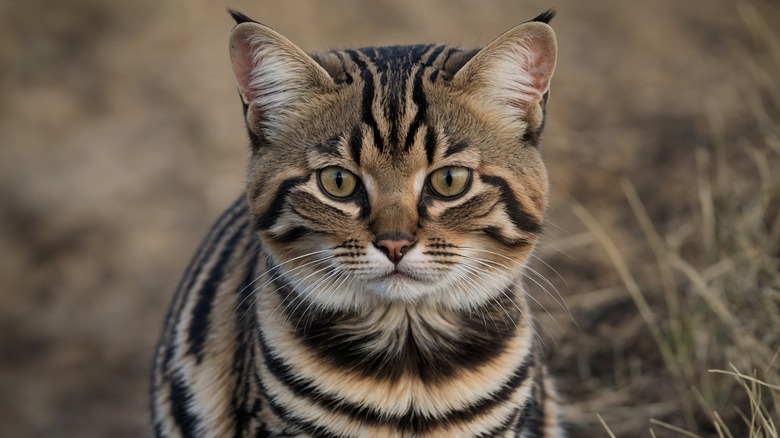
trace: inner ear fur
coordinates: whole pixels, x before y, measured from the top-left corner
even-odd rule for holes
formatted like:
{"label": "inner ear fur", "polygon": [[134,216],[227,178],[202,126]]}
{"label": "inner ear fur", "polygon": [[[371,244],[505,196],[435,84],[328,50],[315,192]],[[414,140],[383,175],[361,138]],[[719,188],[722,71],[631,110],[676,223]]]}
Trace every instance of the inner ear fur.
{"label": "inner ear fur", "polygon": [[490,107],[503,114],[514,119],[537,119],[541,124],[541,110],[549,92],[550,84],[556,66],[557,48],[555,34],[550,26],[543,22],[531,21],[517,26],[501,35],[482,49],[456,73],[452,82],[454,86],[478,100],[482,106]]}
{"label": "inner ear fur", "polygon": [[251,132],[257,135],[263,135],[261,131],[272,130],[277,126],[284,123],[284,118],[295,112],[301,105],[335,89],[335,83],[325,70],[306,53],[279,33],[264,25],[251,21],[244,21],[235,26],[230,36],[230,57],[240,96],[245,106],[248,126]]}

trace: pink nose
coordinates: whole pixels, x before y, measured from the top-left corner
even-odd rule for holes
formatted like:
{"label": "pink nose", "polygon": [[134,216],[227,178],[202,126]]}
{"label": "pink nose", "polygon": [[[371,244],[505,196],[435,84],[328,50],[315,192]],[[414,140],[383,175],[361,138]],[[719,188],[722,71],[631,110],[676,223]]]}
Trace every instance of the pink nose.
{"label": "pink nose", "polygon": [[387,256],[389,260],[396,264],[400,261],[404,254],[409,250],[412,245],[412,241],[405,239],[384,239],[376,242],[375,246],[383,252]]}

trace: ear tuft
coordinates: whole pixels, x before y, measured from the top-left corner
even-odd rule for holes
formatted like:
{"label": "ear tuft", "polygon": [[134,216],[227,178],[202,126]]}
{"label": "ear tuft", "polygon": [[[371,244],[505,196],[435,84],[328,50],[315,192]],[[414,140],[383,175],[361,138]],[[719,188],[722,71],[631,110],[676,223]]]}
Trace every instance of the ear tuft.
{"label": "ear tuft", "polygon": [[244,21],[235,26],[230,37],[230,55],[239,91],[247,112],[246,116],[249,129],[258,135],[267,136],[267,131],[285,125],[286,118],[296,113],[305,104],[335,88],[333,80],[324,69],[302,50],[278,33],[268,27],[253,21]]}
{"label": "ear tuft", "polygon": [[549,9],[536,17],[528,21],[531,22],[541,22],[547,24],[549,24],[551,20],[555,17],[556,13],[557,12],[553,9]]}
{"label": "ear tuft", "polygon": [[[551,27],[542,21],[530,21],[515,27],[497,38],[481,50],[457,72],[451,84],[474,97],[485,110],[491,108],[515,120],[520,119],[534,118],[533,124],[541,123],[540,113],[556,66],[557,46],[555,35]],[[552,19],[552,12],[540,15],[541,19]]]}
{"label": "ear tuft", "polygon": [[246,23],[244,22],[259,23],[246,15],[239,11],[229,8],[228,7],[227,11],[236,22],[236,24]]}

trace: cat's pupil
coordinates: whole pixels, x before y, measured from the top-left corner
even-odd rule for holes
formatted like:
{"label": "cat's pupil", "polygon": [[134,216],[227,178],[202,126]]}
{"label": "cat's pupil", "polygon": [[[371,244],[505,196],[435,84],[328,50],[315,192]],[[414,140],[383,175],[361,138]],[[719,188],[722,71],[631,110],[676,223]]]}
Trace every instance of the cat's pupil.
{"label": "cat's pupil", "polygon": [[343,180],[342,173],[338,171],[335,177],[335,182],[337,186],[339,189],[342,188]]}
{"label": "cat's pupil", "polygon": [[445,179],[446,185],[452,187],[453,177],[450,170],[448,170],[446,175]]}

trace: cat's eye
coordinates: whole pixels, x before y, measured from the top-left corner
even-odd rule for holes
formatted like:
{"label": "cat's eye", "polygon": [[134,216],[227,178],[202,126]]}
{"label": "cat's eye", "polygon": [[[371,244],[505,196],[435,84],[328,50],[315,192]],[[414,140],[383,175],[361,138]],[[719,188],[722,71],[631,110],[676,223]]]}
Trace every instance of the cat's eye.
{"label": "cat's eye", "polygon": [[321,190],[328,195],[333,197],[342,199],[347,198],[354,194],[358,186],[358,178],[352,173],[340,167],[334,166],[330,166],[323,169],[318,172],[318,180]]}
{"label": "cat's eye", "polygon": [[444,198],[454,198],[464,193],[469,187],[471,180],[471,170],[465,167],[453,166],[448,166],[436,170],[430,174],[429,181],[429,186],[435,194]]}

